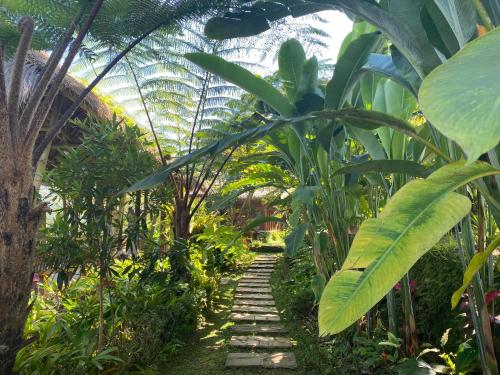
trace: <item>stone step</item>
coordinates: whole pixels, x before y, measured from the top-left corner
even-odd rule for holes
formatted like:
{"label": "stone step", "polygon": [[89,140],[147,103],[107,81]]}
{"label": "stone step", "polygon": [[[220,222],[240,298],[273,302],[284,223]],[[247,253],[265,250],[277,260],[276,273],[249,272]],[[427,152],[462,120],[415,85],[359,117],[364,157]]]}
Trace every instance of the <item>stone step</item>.
{"label": "stone step", "polygon": [[238,312],[259,313],[272,313],[277,314],[278,312],[276,308],[277,307],[261,306],[237,305],[234,305],[232,309],[233,312]]}
{"label": "stone step", "polygon": [[243,293],[235,293],[234,297],[236,298],[245,299],[254,299],[269,300],[273,300],[273,296],[270,294],[261,294]]}
{"label": "stone step", "polygon": [[274,268],[275,265],[270,263],[259,263],[254,262],[248,267],[259,268]]}
{"label": "stone step", "polygon": [[262,334],[266,333],[273,334],[282,334],[287,333],[286,329],[283,325],[279,324],[238,324],[231,327],[231,331],[238,333],[257,333]]}
{"label": "stone step", "polygon": [[248,272],[243,275],[245,278],[249,276],[256,276],[257,278],[270,280],[271,276],[271,273],[267,273],[253,272]]}
{"label": "stone step", "polygon": [[237,286],[236,288],[236,292],[258,293],[271,293],[272,291],[272,289],[271,288],[261,287],[241,287]]}
{"label": "stone step", "polygon": [[270,285],[268,282],[264,283],[245,282],[239,282],[238,285],[240,287],[270,287]]}
{"label": "stone step", "polygon": [[259,279],[244,277],[240,279],[239,278],[239,283],[249,283],[264,284],[268,284],[269,282],[269,278],[263,279]]}
{"label": "stone step", "polygon": [[293,345],[290,339],[283,337],[261,336],[253,335],[255,336],[232,336],[230,340],[229,345],[233,347],[258,348],[291,348]]}
{"label": "stone step", "polygon": [[271,264],[273,265],[277,263],[277,260],[275,259],[256,259],[252,262],[255,264]]}
{"label": "stone step", "polygon": [[244,305],[263,306],[274,306],[275,302],[271,300],[267,300],[247,299],[235,299],[234,302],[235,305]]}
{"label": "stone step", "polygon": [[226,367],[253,367],[274,368],[293,369],[297,368],[296,359],[294,353],[285,352],[281,353],[229,353],[226,362]]}
{"label": "stone step", "polygon": [[230,320],[235,321],[245,321],[274,322],[278,322],[281,320],[280,319],[279,315],[270,313],[264,314],[241,313],[231,313],[230,318]]}
{"label": "stone step", "polygon": [[251,273],[259,273],[266,274],[270,274],[274,271],[272,269],[258,268],[248,268],[246,271],[246,272]]}
{"label": "stone step", "polygon": [[269,274],[251,273],[244,273],[242,276],[242,278],[248,278],[264,280],[270,280],[270,276]]}

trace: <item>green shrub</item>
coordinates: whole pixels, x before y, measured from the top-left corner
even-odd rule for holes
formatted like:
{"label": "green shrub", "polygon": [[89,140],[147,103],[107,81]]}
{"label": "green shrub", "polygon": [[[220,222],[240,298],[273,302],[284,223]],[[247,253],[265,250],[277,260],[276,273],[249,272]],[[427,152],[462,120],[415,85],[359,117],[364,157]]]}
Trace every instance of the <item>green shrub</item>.
{"label": "green shrub", "polygon": [[451,328],[448,344],[452,348],[456,348],[464,339],[463,334],[464,318],[459,316],[461,312],[458,308],[451,310],[450,300],[453,292],[461,285],[463,273],[458,251],[454,242],[445,239],[436,246],[419,260],[411,271],[410,277],[416,280],[416,285],[413,304],[418,330],[423,341],[438,345],[443,334],[447,329]]}
{"label": "green shrub", "polygon": [[16,369],[22,374],[93,374],[104,368],[111,373],[121,370],[134,370],[147,367],[160,357],[168,357],[175,353],[186,339],[195,331],[201,314],[207,303],[207,293],[198,279],[193,285],[181,284],[172,285],[166,282],[141,282],[137,276],[131,280],[119,278],[110,281],[107,290],[104,309],[107,344],[103,352],[97,354],[97,334],[99,305],[96,298],[97,278],[92,274],[74,282],[61,293],[58,289],[56,283],[50,279],[39,288],[41,296],[37,299],[25,330],[29,337],[37,334],[38,338],[33,344],[22,349],[17,358]]}

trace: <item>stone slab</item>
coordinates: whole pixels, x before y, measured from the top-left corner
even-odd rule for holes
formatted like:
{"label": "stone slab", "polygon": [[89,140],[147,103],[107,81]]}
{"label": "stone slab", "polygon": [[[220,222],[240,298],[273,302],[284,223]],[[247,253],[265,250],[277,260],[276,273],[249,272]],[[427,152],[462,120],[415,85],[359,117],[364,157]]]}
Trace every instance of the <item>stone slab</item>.
{"label": "stone slab", "polygon": [[249,283],[264,284],[268,284],[270,279],[270,278],[261,279],[259,278],[252,278],[244,277],[238,280],[241,283]]}
{"label": "stone slab", "polygon": [[238,312],[259,313],[272,313],[277,314],[278,312],[276,308],[277,307],[261,306],[240,305],[234,305],[232,309],[233,312]]}
{"label": "stone slab", "polygon": [[235,293],[234,297],[240,299],[252,299],[269,300],[273,300],[273,296],[270,294],[263,294],[243,293]]}
{"label": "stone slab", "polygon": [[276,263],[274,262],[253,262],[253,263],[249,265],[249,267],[262,266],[264,268],[272,268],[276,266]]}
{"label": "stone slab", "polygon": [[248,299],[235,299],[234,301],[234,305],[244,305],[263,306],[275,306],[275,302],[272,300],[268,300]]}
{"label": "stone slab", "polygon": [[263,334],[267,333],[272,334],[280,334],[287,333],[286,329],[283,325],[279,324],[239,324],[231,326],[231,331],[238,333],[254,333]]}
{"label": "stone slab", "polygon": [[262,336],[255,335],[253,336],[232,336],[230,340],[229,345],[233,347],[258,348],[291,348],[293,345],[289,338],[282,337]]}
{"label": "stone slab", "polygon": [[258,293],[271,293],[272,291],[272,289],[271,288],[263,287],[242,287],[238,286],[237,288],[236,286],[236,292]]}
{"label": "stone slab", "polygon": [[281,320],[280,319],[279,315],[270,313],[264,314],[241,313],[231,313],[230,318],[230,320],[235,321],[244,321],[267,322],[278,322]]}
{"label": "stone slab", "polygon": [[253,367],[274,368],[293,369],[297,368],[296,359],[294,353],[285,352],[281,353],[229,353],[226,362],[226,367]]}
{"label": "stone slab", "polygon": [[239,287],[265,287],[269,288],[270,286],[270,284],[268,282],[264,283],[244,282],[241,282],[241,280],[238,284]]}
{"label": "stone slab", "polygon": [[261,284],[263,283],[240,283],[239,282],[238,287],[251,288],[269,288],[271,287],[269,283]]}
{"label": "stone slab", "polygon": [[242,276],[242,278],[248,278],[266,280],[270,280],[270,274],[254,273],[244,273]]}
{"label": "stone slab", "polygon": [[245,271],[247,272],[252,273],[259,273],[270,274],[274,271],[272,269],[250,268],[249,268]]}

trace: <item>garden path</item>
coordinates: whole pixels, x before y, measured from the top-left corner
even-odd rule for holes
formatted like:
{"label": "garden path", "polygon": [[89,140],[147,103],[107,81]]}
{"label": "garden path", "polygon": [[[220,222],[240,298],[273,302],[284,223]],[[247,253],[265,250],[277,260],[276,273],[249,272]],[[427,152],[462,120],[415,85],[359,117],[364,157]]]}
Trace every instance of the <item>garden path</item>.
{"label": "garden path", "polygon": [[226,368],[258,368],[281,369],[297,369],[296,355],[289,351],[293,346],[293,342],[285,336],[286,330],[284,326],[280,324],[280,317],[274,303],[270,282],[270,277],[276,261],[276,255],[259,255],[240,280],[235,292],[233,306],[230,320],[239,323],[231,327],[233,334],[230,339],[229,346],[238,352],[229,352],[226,361]]}

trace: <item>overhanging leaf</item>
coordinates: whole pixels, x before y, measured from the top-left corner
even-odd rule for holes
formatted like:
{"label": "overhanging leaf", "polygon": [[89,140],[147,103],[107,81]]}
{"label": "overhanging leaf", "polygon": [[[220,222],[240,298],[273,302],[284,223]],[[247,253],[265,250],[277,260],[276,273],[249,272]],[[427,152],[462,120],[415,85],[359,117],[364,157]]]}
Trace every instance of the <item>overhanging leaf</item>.
{"label": "overhanging leaf", "polygon": [[413,180],[398,191],[390,200],[378,218],[366,220],[361,226],[354,240],[349,253],[341,269],[330,280],[326,287],[320,302],[319,311],[319,321],[320,335],[339,333],[352,324],[383,298],[413,265],[424,254],[470,211],[471,203],[467,197],[453,192],[457,188],[475,179],[500,172],[486,163],[478,162],[468,165],[463,162],[457,162],[443,167],[423,180]]}
{"label": "overhanging leaf", "polygon": [[157,185],[165,182],[170,173],[203,157],[214,156],[221,153],[227,149],[251,142],[261,138],[273,131],[284,125],[284,121],[276,121],[270,124],[250,129],[227,137],[199,149],[189,154],[179,158],[167,166],[163,167],[153,174],[134,184],[128,188],[123,190],[121,193],[149,189]]}
{"label": "overhanging leaf", "polygon": [[453,57],[433,71],[423,82],[419,95],[420,106],[424,114],[439,131],[449,138],[457,142],[465,151],[470,161],[478,160],[479,156],[496,146],[500,141],[500,77],[498,66],[495,62],[500,61],[500,26],[496,29],[481,37],[469,43]]}
{"label": "overhanging leaf", "polygon": [[369,172],[386,173],[399,173],[417,177],[427,177],[430,173],[430,171],[416,162],[403,160],[371,160],[364,162],[351,165],[338,169],[334,174],[344,174],[348,173],[353,174],[357,174]]}

